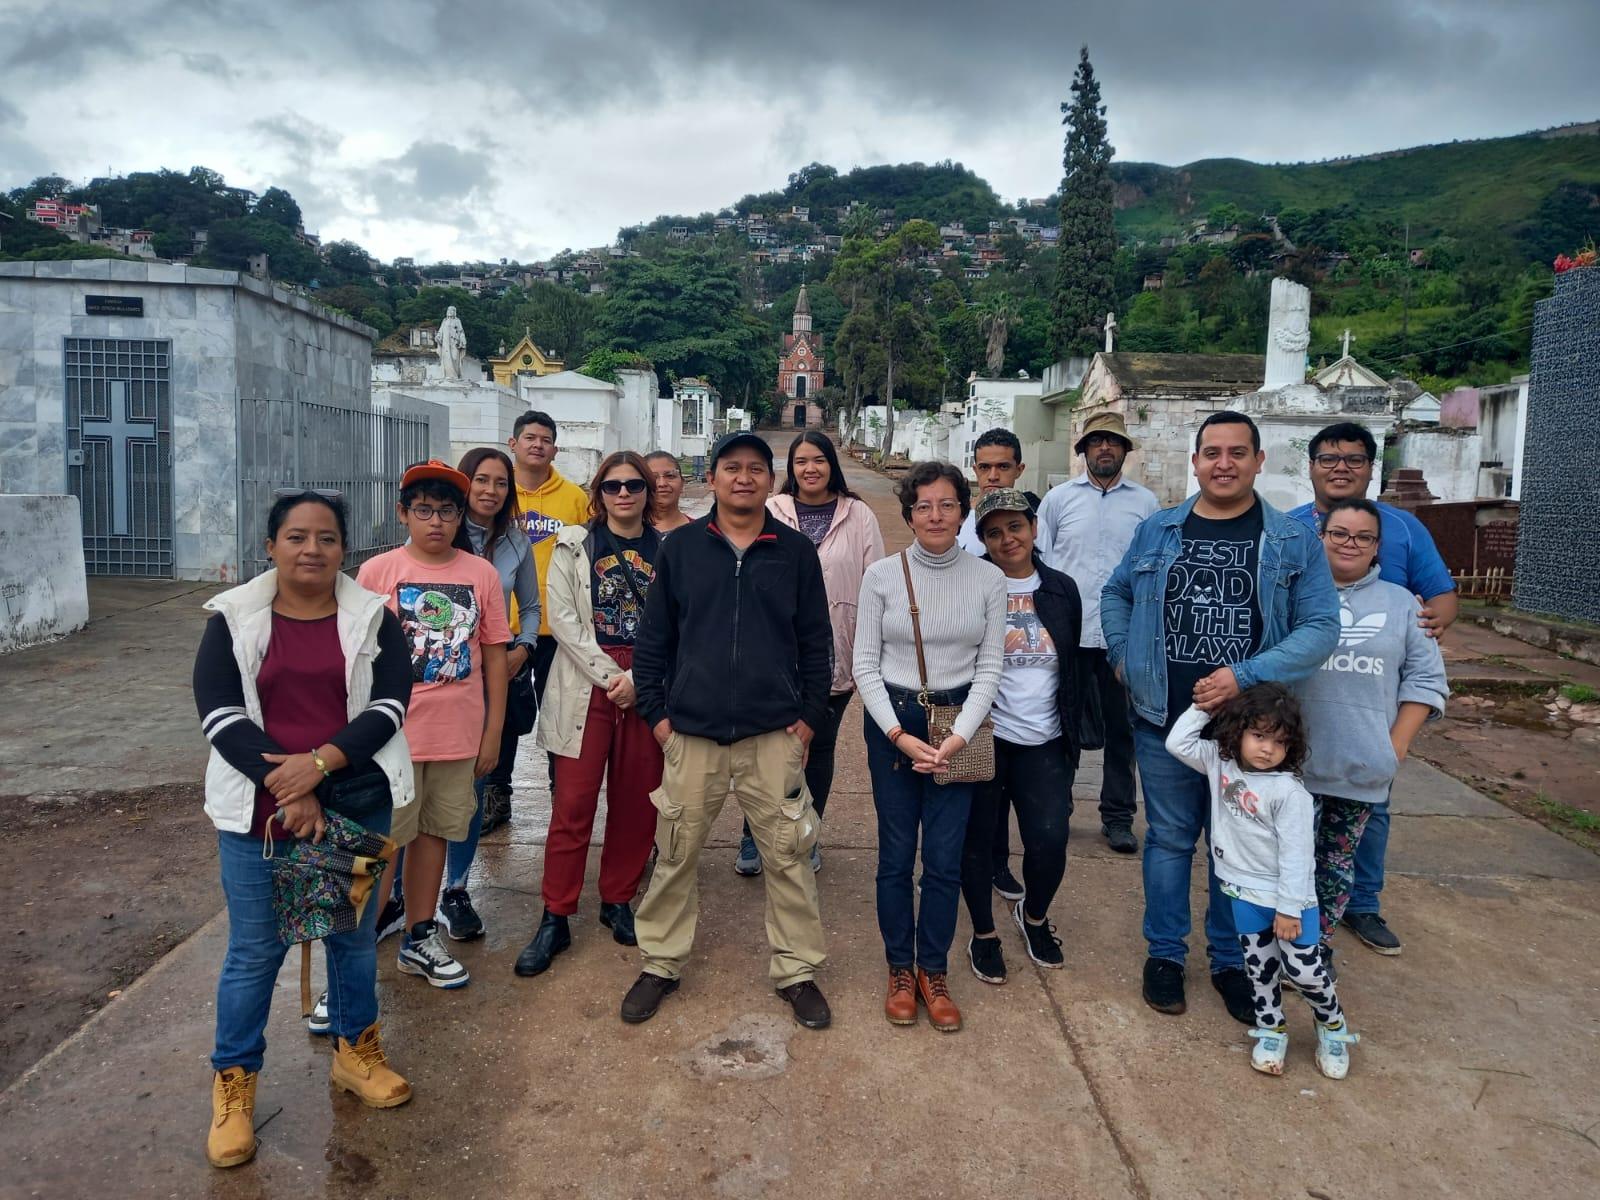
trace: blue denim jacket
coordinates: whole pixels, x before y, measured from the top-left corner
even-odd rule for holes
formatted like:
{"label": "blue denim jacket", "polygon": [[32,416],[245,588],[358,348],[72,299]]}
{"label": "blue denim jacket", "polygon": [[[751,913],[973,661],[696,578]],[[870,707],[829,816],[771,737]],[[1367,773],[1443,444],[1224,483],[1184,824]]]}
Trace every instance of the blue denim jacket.
{"label": "blue denim jacket", "polygon": [[[1259,558],[1258,590],[1264,623],[1261,651],[1232,668],[1242,690],[1263,681],[1292,682],[1315,671],[1337,647],[1340,627],[1337,594],[1323,549],[1313,531],[1262,500],[1263,535]],[[1139,525],[1130,546],[1102,591],[1101,618],[1111,666],[1120,669],[1136,713],[1153,724],[1165,726],[1168,691],[1164,607],[1169,572],[1181,549],[1183,524],[1199,498],[1197,494],[1178,506],[1155,513]]]}

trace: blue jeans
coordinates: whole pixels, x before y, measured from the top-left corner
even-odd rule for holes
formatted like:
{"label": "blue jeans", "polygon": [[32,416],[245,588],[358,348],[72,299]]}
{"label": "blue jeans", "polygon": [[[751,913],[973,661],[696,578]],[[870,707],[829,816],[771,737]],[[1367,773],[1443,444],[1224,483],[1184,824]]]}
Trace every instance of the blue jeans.
{"label": "blue jeans", "polygon": [[[878,822],[877,916],[890,968],[919,967],[931,974],[947,972],[948,950],[954,938],[960,892],[962,856],[974,784],[936,784],[932,776],[913,772],[910,760],[894,748],[869,715],[864,722],[868,761]],[[889,693],[904,732],[926,739],[927,717],[912,693],[890,686]],[[921,828],[922,878],[919,910],[913,880]],[[935,702],[959,703],[935,693]]]}
{"label": "blue jeans", "polygon": [[1194,848],[1204,834],[1206,840],[1209,899],[1205,919],[1207,953],[1212,972],[1244,966],[1229,900],[1223,896],[1210,858],[1210,798],[1207,778],[1169,755],[1162,729],[1142,719],[1134,720],[1135,749],[1148,826],[1143,855],[1143,878],[1145,901],[1144,930],[1150,957],[1184,963],[1187,951],[1186,940],[1191,928],[1190,885]]}
{"label": "blue jeans", "polygon": [[[249,1072],[261,1071],[266,1044],[265,1031],[277,976],[288,949],[278,938],[272,903],[271,863],[262,857],[262,841],[252,835],[218,831],[219,862],[229,919],[229,941],[217,989],[215,1047],[211,1062],[217,1072],[237,1065]],[[353,1042],[377,1020],[375,922],[381,905],[381,887],[370,896],[357,930],[324,938],[331,1034]],[[388,833],[392,812],[364,819],[361,823],[374,832]]]}
{"label": "blue jeans", "polygon": [[1354,884],[1345,914],[1366,913],[1376,914],[1380,912],[1379,894],[1384,887],[1386,850],[1390,832],[1390,803],[1386,801],[1372,806],[1361,840],[1356,849]]}

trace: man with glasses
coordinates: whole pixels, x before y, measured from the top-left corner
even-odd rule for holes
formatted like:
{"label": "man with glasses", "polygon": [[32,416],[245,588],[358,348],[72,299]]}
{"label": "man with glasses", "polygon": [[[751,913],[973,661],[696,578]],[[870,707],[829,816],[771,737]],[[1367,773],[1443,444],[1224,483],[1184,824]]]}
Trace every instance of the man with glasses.
{"label": "man with glasses", "polygon": [[363,563],[356,582],[383,597],[399,619],[410,650],[413,687],[405,729],[415,780],[416,802],[396,810],[392,839],[406,850],[402,869],[406,931],[398,956],[399,972],[423,977],[434,987],[453,990],[469,983],[468,971],[445,948],[434,919],[445,865],[446,842],[464,840],[476,807],[473,780],[487,774],[499,759],[505,710],[509,629],[504,591],[493,563],[454,546],[467,503],[468,478],[447,464],[432,460],[409,467],[402,478],[397,511],[410,536],[406,544]]}
{"label": "man with glasses", "polygon": [[1136,806],[1133,733],[1128,714],[1128,695],[1109,665],[1100,616],[1100,593],[1131,542],[1138,524],[1161,507],[1153,492],[1123,477],[1126,455],[1137,448],[1120,415],[1107,412],[1090,417],[1074,450],[1084,458],[1084,473],[1051,489],[1038,510],[1036,548],[1046,564],[1070,576],[1078,587],[1083,609],[1080,640],[1085,662],[1091,665],[1104,719],[1105,741],[1099,809],[1103,833],[1112,849],[1129,855],[1139,849],[1132,827]]}
{"label": "man with glasses", "polygon": [[[1459,606],[1456,585],[1425,526],[1410,512],[1377,502],[1380,519],[1378,563],[1382,580],[1404,587],[1422,601],[1421,626],[1435,639],[1457,619]],[[1367,497],[1376,463],[1376,439],[1363,425],[1344,421],[1322,429],[1309,442],[1309,465],[1315,500],[1289,513],[1318,533],[1329,504],[1338,499]],[[1390,829],[1389,804],[1375,805],[1357,851],[1355,882],[1343,924],[1367,946],[1382,955],[1400,955],[1403,945],[1380,914],[1379,895],[1384,885],[1384,864]]]}
{"label": "man with glasses", "polygon": [[652,474],[655,486],[655,497],[653,514],[655,530],[662,536],[690,523],[690,519],[679,507],[683,489],[683,478],[677,457],[665,450],[656,450],[646,456],[645,460]]}

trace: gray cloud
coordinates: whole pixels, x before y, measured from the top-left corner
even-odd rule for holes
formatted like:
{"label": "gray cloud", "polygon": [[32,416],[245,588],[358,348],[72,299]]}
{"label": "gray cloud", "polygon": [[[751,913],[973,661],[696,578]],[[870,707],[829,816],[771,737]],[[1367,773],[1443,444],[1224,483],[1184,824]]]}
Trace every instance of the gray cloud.
{"label": "gray cloud", "polygon": [[[1090,45],[1119,158],[1179,163],[1220,155],[1285,162],[1499,134],[1600,115],[1593,49],[1600,40],[1600,7],[1587,0],[1508,6],[1465,0],[1348,0],[1342,5],[1291,5],[1262,0],[1123,0],[1116,4],[992,0],[976,10],[967,0],[812,0],[804,5],[751,4],[746,0],[474,0],[274,0],[88,0],[72,8],[49,0],[9,0],[0,30],[0,171],[74,175],[176,164],[199,156],[248,186],[290,187],[312,225],[368,240],[378,253],[532,254],[605,240],[619,227],[669,211],[701,212],[775,185],[813,157],[846,169],[866,162],[959,159],[1009,196],[1046,194],[1059,177],[1060,112],[1082,42]],[[25,118],[31,144],[11,133]]]}

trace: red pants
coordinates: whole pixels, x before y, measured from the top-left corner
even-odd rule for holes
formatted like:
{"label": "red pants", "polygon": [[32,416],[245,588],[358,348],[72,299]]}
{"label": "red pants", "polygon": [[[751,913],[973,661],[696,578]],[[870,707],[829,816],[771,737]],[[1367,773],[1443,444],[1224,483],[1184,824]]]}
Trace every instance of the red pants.
{"label": "red pants", "polygon": [[[634,897],[655,838],[657,812],[648,795],[662,783],[663,753],[636,709],[621,710],[608,699],[603,689],[592,688],[580,756],[561,759],[556,773],[542,887],[544,906],[554,915],[570,916],[577,911],[602,780],[606,782],[608,807],[600,865],[599,888],[602,903],[627,903]],[[624,668],[631,666],[632,650],[628,647],[606,647],[607,653]]]}

